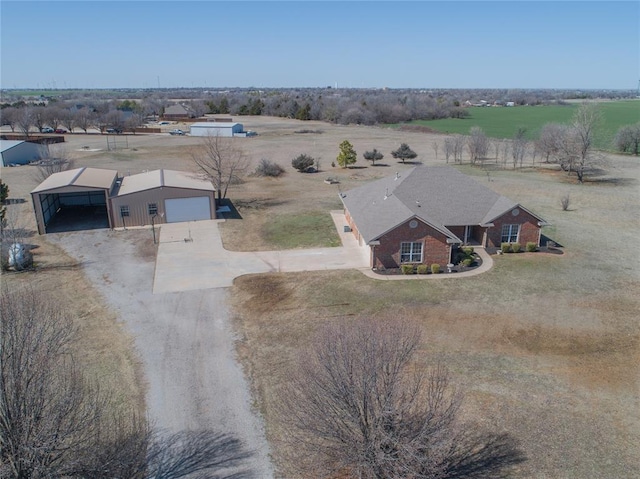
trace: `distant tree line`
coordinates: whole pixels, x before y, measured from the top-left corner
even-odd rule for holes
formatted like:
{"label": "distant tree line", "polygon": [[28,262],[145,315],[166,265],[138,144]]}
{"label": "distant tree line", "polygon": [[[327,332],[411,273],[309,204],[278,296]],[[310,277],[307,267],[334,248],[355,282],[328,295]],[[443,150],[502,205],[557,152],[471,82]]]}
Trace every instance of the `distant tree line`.
{"label": "distant tree line", "polygon": [[20,131],[27,125],[40,131],[45,127],[63,127],[68,130],[93,128],[103,131],[107,128],[131,129],[141,125],[147,117],[160,115],[179,97],[196,117],[204,114],[261,115],[310,120],[316,120],[339,124],[357,124],[370,125],[445,118],[460,118],[468,116],[468,110],[463,106],[483,102],[490,104],[505,104],[509,102],[519,105],[559,104],[569,99],[582,98],[629,98],[635,96],[633,91],[512,90],[508,89],[461,90],[443,89],[418,90],[414,89],[336,89],[328,87],[303,89],[234,89],[215,91],[202,89],[114,90],[60,91],[59,95],[28,98],[6,90],[1,93],[6,102],[2,104],[2,123]]}

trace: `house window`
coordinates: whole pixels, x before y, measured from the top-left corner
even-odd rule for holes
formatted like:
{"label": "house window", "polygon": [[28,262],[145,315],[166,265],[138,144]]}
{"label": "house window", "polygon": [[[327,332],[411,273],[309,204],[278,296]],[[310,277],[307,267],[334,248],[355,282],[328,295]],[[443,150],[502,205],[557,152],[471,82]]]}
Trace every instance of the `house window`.
{"label": "house window", "polygon": [[120,213],[121,217],[126,217],[130,216],[129,206],[128,205],[126,206],[121,206],[120,209]]}
{"label": "house window", "polygon": [[518,243],[518,238],[520,226],[519,224],[506,224],[502,226],[501,243]]}
{"label": "house window", "polygon": [[400,259],[401,263],[422,263],[422,242],[401,242],[401,257]]}
{"label": "house window", "polygon": [[156,215],[158,212],[157,203],[151,203],[149,204],[148,205],[148,214],[151,215]]}

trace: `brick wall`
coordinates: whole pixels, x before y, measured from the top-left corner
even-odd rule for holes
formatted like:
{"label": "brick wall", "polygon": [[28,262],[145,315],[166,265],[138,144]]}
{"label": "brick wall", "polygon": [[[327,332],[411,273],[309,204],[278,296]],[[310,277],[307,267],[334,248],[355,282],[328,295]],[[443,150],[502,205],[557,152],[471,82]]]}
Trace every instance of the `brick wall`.
{"label": "brick wall", "polygon": [[436,263],[442,265],[448,264],[450,259],[450,246],[446,242],[446,236],[420,220],[416,220],[418,224],[414,229],[409,226],[410,221],[404,223],[383,236],[379,239],[380,245],[373,247],[373,268],[398,268],[400,265],[400,250],[402,242],[423,242],[423,264],[432,264]]}
{"label": "brick wall", "polygon": [[520,208],[518,208],[519,214],[515,216],[512,213],[513,209],[502,216],[493,221],[494,226],[488,229],[487,246],[499,248],[501,243],[502,226],[506,224],[520,224],[519,241],[523,248],[527,242],[533,242],[539,245],[539,232],[540,228],[537,224],[539,220]]}

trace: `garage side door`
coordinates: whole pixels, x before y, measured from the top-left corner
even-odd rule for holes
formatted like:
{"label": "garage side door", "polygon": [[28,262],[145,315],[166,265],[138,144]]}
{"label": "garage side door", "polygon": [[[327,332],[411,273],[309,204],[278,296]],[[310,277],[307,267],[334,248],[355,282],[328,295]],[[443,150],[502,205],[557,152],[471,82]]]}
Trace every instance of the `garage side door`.
{"label": "garage side door", "polygon": [[169,199],[165,200],[165,205],[166,221],[169,223],[203,220],[207,220],[211,219],[210,202],[209,197],[200,197],[173,199]]}

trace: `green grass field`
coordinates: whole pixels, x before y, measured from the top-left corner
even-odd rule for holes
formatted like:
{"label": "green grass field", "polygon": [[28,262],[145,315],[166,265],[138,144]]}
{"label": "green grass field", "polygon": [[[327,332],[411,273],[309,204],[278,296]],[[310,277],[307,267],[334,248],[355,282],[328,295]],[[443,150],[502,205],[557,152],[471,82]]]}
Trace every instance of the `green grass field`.
{"label": "green grass field", "polygon": [[331,247],[340,246],[340,239],[337,234],[331,216],[323,212],[310,212],[310,213],[294,215],[282,215],[276,216],[265,225],[263,233],[267,241],[271,243],[278,249],[291,249],[307,247]]}
{"label": "green grass field", "polygon": [[[470,118],[462,119],[422,120],[409,123],[415,125],[422,125],[444,133],[451,133],[468,134],[471,127],[479,125],[489,137],[500,138],[512,138],[518,129],[522,127],[526,129],[526,134],[529,139],[535,139],[545,123],[568,123],[579,105],[575,103],[567,105],[500,107],[492,108],[474,107],[467,109],[471,114]],[[640,121],[640,100],[630,100],[626,101],[602,102],[600,107],[603,118],[597,134],[596,147],[603,149],[609,149],[617,131],[621,126],[632,124]]]}

